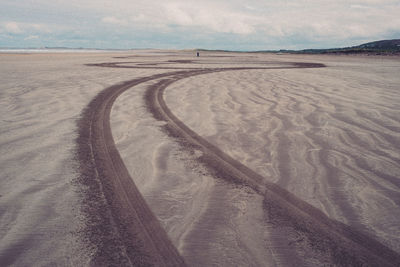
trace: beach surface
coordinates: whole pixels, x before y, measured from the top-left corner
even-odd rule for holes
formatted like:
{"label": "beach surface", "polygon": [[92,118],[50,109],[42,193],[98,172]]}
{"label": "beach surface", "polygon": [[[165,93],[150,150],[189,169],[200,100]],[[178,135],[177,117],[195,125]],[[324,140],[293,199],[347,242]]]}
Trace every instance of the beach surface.
{"label": "beach surface", "polygon": [[58,54],[0,54],[1,101],[0,162],[0,261],[4,266],[49,265],[142,265],[235,266],[349,265],[360,264],[394,266],[400,263],[400,118],[400,76],[400,59],[396,57],[286,55],[204,52],[198,59],[192,51],[152,51],[126,53]]}

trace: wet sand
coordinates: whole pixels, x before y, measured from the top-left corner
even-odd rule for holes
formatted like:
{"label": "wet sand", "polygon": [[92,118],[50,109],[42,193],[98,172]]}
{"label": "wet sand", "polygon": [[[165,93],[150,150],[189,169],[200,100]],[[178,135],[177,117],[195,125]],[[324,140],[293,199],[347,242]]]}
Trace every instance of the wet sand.
{"label": "wet sand", "polygon": [[[399,59],[352,57],[317,57],[240,54],[210,54],[196,60],[189,52],[159,54],[146,53],[136,56],[114,56],[100,55],[81,58],[70,57],[68,68],[79,66],[68,86],[86,74],[84,89],[100,81],[93,91],[70,89],[70,100],[80,99],[67,109],[52,109],[54,121],[64,113],[72,123],[80,117],[78,126],[53,128],[78,142],[76,152],[64,150],[73,142],[64,139],[58,141],[67,158],[53,161],[72,164],[58,176],[69,186],[62,188],[69,202],[81,207],[73,211],[62,209],[49,217],[39,216],[38,222],[53,222],[44,231],[53,235],[28,242],[15,233],[18,229],[3,223],[1,229],[16,246],[5,244],[0,251],[0,256],[9,263],[38,262],[66,262],[65,255],[72,255],[71,249],[61,245],[73,241],[81,254],[74,255],[74,262],[80,265],[118,264],[122,265],[153,264],[202,266],[207,265],[229,266],[233,265],[272,266],[338,264],[396,265],[399,261],[398,221],[398,170],[399,166],[397,105],[396,92],[399,82],[394,74],[399,68]],[[40,250],[34,246],[40,241],[51,244],[64,254],[54,253],[39,261]],[[60,100],[60,91],[52,92],[54,84],[37,90],[44,107],[49,104],[48,92]],[[57,222],[69,217],[69,238],[61,231],[57,240],[54,235]],[[14,214],[26,215],[26,211],[1,198],[1,207],[10,207]],[[51,202],[41,201],[30,210],[36,214],[40,208],[63,202],[54,197]],[[32,151],[38,150],[15,138],[9,143],[17,152],[20,144]],[[5,70],[13,71],[25,61],[17,62],[15,56]],[[13,80],[9,78],[9,85],[3,95],[12,99]],[[18,177],[23,172],[14,166],[6,167]],[[20,234],[36,233],[35,227],[26,227]],[[30,179],[19,177],[12,185],[20,185]],[[36,168],[49,169],[48,160]],[[35,112],[26,111],[19,114],[35,116]],[[35,163],[28,161],[28,168],[35,169]],[[46,191],[32,196],[49,196]],[[12,216],[6,214],[3,218],[11,221]],[[25,105],[33,100],[27,95]],[[22,81],[18,89],[28,85]],[[61,106],[58,101],[49,107]],[[52,61],[41,57],[42,63]],[[50,67],[43,66],[43,74]]]}

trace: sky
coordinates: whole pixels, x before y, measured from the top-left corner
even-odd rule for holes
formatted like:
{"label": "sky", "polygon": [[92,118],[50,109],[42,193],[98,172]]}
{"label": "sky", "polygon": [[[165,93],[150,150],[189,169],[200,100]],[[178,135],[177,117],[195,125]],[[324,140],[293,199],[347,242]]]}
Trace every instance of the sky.
{"label": "sky", "polygon": [[262,0],[171,0],[0,0],[0,47],[36,48],[41,47],[54,47],[118,49],[158,48],[163,49],[195,49],[258,50],[321,48],[345,47],[383,39],[400,39],[400,0]]}

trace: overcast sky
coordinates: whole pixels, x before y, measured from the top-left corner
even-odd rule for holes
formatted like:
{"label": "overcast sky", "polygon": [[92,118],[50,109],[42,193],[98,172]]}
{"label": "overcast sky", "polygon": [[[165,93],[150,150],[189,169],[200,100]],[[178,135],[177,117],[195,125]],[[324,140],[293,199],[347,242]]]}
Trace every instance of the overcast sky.
{"label": "overcast sky", "polygon": [[400,39],[400,1],[388,0],[261,0],[185,0],[179,1],[155,0],[0,0],[0,47],[53,47],[118,48],[197,48],[243,50],[288,49],[343,47],[381,39]]}

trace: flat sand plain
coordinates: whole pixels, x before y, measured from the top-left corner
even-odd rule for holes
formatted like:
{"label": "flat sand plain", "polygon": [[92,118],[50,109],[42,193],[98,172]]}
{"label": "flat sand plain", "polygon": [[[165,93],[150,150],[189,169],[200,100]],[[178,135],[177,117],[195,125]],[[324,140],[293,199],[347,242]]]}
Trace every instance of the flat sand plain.
{"label": "flat sand plain", "polygon": [[[107,247],[101,231],[93,235],[94,228],[87,227],[97,209],[88,210],[87,185],[80,182],[82,160],[77,154],[80,129],[79,121],[90,102],[105,88],[136,78],[154,77],[131,85],[111,104],[110,126],[115,144],[132,179],[186,264],[190,266],[307,266],[374,262],[375,258],[366,258],[364,249],[377,251],[389,259],[384,265],[397,265],[400,251],[400,104],[400,59],[393,57],[272,55],[235,53],[203,53],[197,59],[193,52],[175,51],[135,51],[128,54],[62,54],[0,55],[1,101],[0,162],[0,262],[6,265],[92,265],[103,248],[125,251],[123,242]],[[168,130],[173,123],[158,116],[147,97],[148,89],[162,87],[160,93],[171,113],[198,136],[192,140]],[[236,179],[233,171],[218,172],[216,166],[204,159],[218,151],[234,168],[245,168],[243,178],[257,178],[257,184]],[[324,63],[324,68],[300,68],[292,62]],[[131,259],[120,263],[128,265],[133,262],[128,251],[117,255]],[[172,74],[180,71],[205,71],[197,74]],[[113,207],[106,195],[105,206]],[[283,194],[290,194],[287,201],[281,199]],[[292,211],[293,201],[301,203]],[[198,144],[199,137],[206,142]],[[278,185],[276,191],[270,184]]]}

